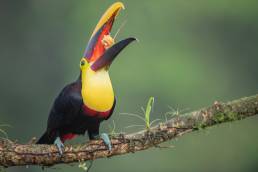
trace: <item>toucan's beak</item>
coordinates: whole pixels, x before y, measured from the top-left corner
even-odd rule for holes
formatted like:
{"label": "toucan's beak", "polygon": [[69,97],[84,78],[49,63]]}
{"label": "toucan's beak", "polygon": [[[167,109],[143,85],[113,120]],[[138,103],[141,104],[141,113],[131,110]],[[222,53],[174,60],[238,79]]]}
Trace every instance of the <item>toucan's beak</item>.
{"label": "toucan's beak", "polygon": [[105,48],[103,43],[102,42],[104,36],[109,35],[110,35],[111,30],[115,19],[121,9],[124,9],[124,5],[120,2],[116,2],[107,9],[107,10],[101,18],[96,27],[89,41],[85,51],[84,53],[84,57],[88,62],[92,64],[91,67],[92,70],[96,71],[104,67],[108,68],[109,66],[118,54],[128,45],[135,40],[137,39],[133,38],[128,38],[116,43],[109,48]]}
{"label": "toucan's beak", "polygon": [[121,9],[124,9],[124,5],[120,2],[116,2],[108,8],[99,21],[94,30],[84,53],[84,59],[85,57],[88,62],[93,62],[95,61],[104,54],[105,50],[106,51],[102,42],[104,35],[109,35],[111,31],[115,18],[118,14]]}
{"label": "toucan's beak", "polygon": [[127,38],[113,45],[113,46],[106,50],[104,54],[100,57],[91,65],[91,69],[95,71],[99,70],[100,69],[105,67],[108,68],[117,55],[128,45],[132,42],[136,40],[135,38]]}

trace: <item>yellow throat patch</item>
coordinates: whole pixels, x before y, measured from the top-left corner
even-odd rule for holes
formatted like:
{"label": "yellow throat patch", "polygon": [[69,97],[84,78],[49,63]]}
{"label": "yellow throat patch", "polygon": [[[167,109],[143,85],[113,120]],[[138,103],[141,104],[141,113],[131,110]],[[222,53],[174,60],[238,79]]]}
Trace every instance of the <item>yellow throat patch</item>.
{"label": "yellow throat patch", "polygon": [[96,111],[100,112],[104,112],[109,110],[112,108],[114,101],[114,94],[111,82],[108,71],[105,69],[101,69],[95,72],[90,68],[90,64],[86,64],[88,65],[81,66],[81,76],[82,88],[81,92],[84,104],[85,105],[89,108]]}

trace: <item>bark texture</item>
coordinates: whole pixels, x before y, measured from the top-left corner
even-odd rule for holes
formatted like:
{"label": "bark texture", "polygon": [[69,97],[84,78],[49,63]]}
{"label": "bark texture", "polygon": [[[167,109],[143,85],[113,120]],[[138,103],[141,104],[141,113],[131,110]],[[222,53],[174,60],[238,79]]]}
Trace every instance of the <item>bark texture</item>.
{"label": "bark texture", "polygon": [[65,146],[64,155],[60,156],[55,145],[18,144],[9,140],[0,140],[0,166],[7,167],[16,166],[33,165],[50,166],[62,163],[70,163],[108,157],[144,150],[156,146],[161,143],[175,138],[192,131],[230,121],[240,120],[258,114],[258,95],[251,96],[226,103],[215,102],[212,106],[188,113],[176,116],[169,120],[155,126],[148,130],[145,130],[130,134],[122,134],[111,137],[112,147],[113,145],[112,151],[108,151],[102,140],[96,140],[78,145],[69,145]]}

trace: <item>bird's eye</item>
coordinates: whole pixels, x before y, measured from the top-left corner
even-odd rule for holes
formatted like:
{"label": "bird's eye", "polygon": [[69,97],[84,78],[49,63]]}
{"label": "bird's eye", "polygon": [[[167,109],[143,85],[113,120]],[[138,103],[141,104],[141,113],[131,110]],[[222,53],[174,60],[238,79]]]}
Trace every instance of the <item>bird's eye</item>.
{"label": "bird's eye", "polygon": [[84,66],[85,65],[85,61],[83,59],[81,62],[81,66]]}

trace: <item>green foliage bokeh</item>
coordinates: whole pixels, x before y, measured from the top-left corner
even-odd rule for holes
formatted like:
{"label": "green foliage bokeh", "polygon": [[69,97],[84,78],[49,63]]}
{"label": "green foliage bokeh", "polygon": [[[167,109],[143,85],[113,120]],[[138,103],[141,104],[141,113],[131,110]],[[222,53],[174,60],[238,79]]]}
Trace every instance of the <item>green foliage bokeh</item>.
{"label": "green foliage bokeh", "polygon": [[[117,132],[122,131],[132,132],[138,129],[125,130],[126,126],[142,123],[134,117],[118,115],[122,112],[141,113],[141,106],[145,107],[150,96],[155,96],[154,112],[151,113],[151,120],[159,118],[164,119],[164,113],[170,110],[168,107],[193,110],[212,104],[215,100],[227,101],[250,95],[256,94],[258,90],[258,47],[258,2],[250,0],[245,1],[231,0],[204,1],[158,0],[123,0],[126,9],[119,14],[112,33],[114,34],[121,24],[127,20],[126,24],[118,36],[118,40],[132,35],[139,39],[139,43],[135,43],[126,48],[111,66],[110,73],[117,99],[117,106],[111,120],[103,123],[101,130],[106,132],[114,119]],[[55,97],[65,84],[77,79],[79,71],[79,62],[89,38],[97,22],[102,14],[113,1],[91,0],[79,0],[75,1],[61,0],[40,0],[6,1],[2,0],[0,7],[1,18],[0,37],[0,120],[1,124],[8,124],[12,126],[6,130],[10,139],[16,139],[20,142],[24,143],[34,136],[40,136],[45,129],[49,110]],[[159,171],[182,171],[186,172],[199,171],[258,171],[258,117],[253,117],[246,120],[225,124],[202,131],[187,135],[177,140],[166,143],[176,146],[172,149],[153,149],[137,153],[106,159],[96,160],[91,171],[146,171],[150,172]],[[12,172],[31,171],[41,171],[40,167],[16,167],[7,170]],[[60,164],[61,171],[81,171],[81,169]],[[84,141],[86,137],[82,137],[72,143]]]}

